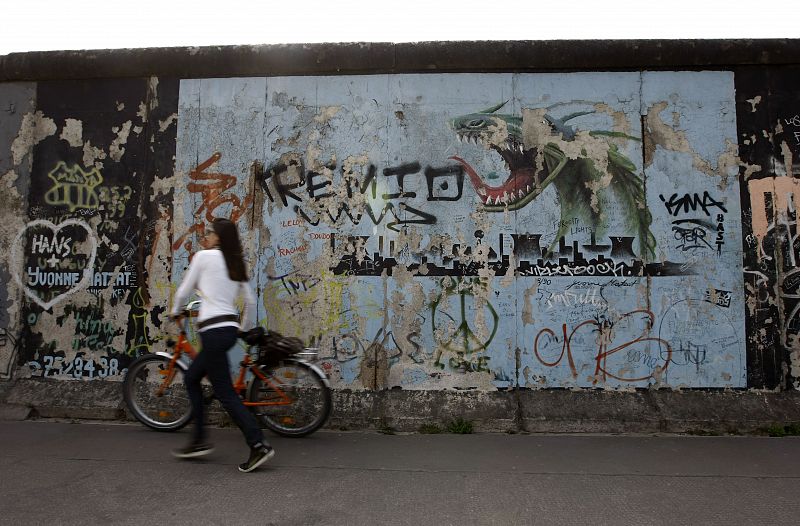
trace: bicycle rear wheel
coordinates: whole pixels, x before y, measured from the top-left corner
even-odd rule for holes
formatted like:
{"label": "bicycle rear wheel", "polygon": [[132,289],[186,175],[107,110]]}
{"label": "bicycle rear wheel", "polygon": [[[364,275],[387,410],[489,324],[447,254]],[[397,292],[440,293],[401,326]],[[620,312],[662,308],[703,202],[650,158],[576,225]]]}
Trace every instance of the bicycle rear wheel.
{"label": "bicycle rear wheel", "polygon": [[[184,381],[184,371],[175,364],[170,371],[170,359],[164,356],[149,354],[136,359],[129,367],[123,385],[123,395],[128,408],[133,416],[144,425],[160,431],[175,431],[185,426],[191,420],[191,406]],[[172,375],[171,381],[167,379]]]}
{"label": "bicycle rear wheel", "polygon": [[327,420],[331,411],[331,393],[324,375],[304,361],[287,360],[278,364],[263,366],[259,369],[267,376],[267,382],[262,381],[258,376],[254,376],[248,390],[248,402],[264,404],[247,406],[267,428],[278,434],[289,437],[298,437],[307,435],[319,429]]}

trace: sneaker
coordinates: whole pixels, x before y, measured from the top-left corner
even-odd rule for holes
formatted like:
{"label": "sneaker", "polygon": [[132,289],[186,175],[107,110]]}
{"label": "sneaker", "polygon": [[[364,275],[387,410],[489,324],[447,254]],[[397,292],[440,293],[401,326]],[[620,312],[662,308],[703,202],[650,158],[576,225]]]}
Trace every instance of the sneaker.
{"label": "sneaker", "polygon": [[250,455],[248,461],[239,465],[239,471],[247,473],[256,469],[256,468],[270,459],[274,456],[275,452],[273,448],[269,446],[258,446],[251,448]]}
{"label": "sneaker", "polygon": [[201,457],[209,454],[213,452],[213,446],[208,443],[190,443],[188,446],[178,449],[172,451],[173,456],[184,459]]}

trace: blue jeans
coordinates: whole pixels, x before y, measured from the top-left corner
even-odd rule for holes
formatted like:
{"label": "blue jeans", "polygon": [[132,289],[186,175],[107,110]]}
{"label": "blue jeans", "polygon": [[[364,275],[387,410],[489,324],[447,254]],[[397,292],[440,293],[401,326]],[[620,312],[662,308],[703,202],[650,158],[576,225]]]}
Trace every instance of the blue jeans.
{"label": "blue jeans", "polygon": [[206,438],[204,406],[201,382],[204,376],[208,376],[216,397],[243,433],[247,444],[251,447],[261,444],[266,444],[261,430],[253,414],[245,407],[233,388],[227,352],[235,345],[238,335],[238,329],[232,326],[205,330],[199,333],[202,345],[202,349],[187,371],[185,378],[188,394],[191,402],[194,421],[193,442],[205,442]]}

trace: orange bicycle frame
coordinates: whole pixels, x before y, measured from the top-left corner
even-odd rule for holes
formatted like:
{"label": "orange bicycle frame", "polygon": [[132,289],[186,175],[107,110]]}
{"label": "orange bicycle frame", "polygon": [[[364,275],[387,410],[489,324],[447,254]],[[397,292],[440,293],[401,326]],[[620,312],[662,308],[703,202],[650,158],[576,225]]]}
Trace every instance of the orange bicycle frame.
{"label": "orange bicycle frame", "polygon": [[254,402],[243,400],[243,404],[248,407],[259,406],[264,406],[287,405],[292,403],[292,399],[288,396],[267,376],[261,371],[260,367],[254,364],[249,354],[246,354],[240,364],[240,369],[236,381],[233,386],[235,391],[242,396],[246,389],[247,385],[245,381],[245,376],[248,369],[276,394],[277,394],[280,400],[268,401],[260,401]]}
{"label": "orange bicycle frame", "polygon": [[[243,404],[248,407],[257,406],[264,406],[287,405],[292,403],[292,399],[282,391],[278,385],[262,372],[260,368],[252,360],[249,354],[246,354],[240,364],[240,369],[233,387],[235,391],[243,400]],[[172,344],[173,350],[172,356],[167,369],[160,373],[164,375],[164,379],[156,392],[156,396],[162,396],[164,392],[171,384],[175,376],[177,368],[176,364],[184,352],[193,359],[198,355],[187,337],[186,325],[189,317],[197,316],[197,311],[190,311],[184,316],[187,320],[181,329],[177,340]],[[276,400],[251,402],[244,399],[248,383],[244,380],[248,369],[276,394],[280,398]]]}

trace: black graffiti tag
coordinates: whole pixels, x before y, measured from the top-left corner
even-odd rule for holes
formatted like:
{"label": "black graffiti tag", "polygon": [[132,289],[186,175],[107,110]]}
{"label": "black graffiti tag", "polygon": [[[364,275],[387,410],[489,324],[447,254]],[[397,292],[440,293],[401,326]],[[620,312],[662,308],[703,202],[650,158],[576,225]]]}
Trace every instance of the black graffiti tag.
{"label": "black graffiti tag", "polygon": [[701,198],[698,194],[687,194],[679,198],[676,192],[667,201],[663,195],[659,195],[660,199],[664,202],[667,209],[671,215],[676,216],[682,211],[686,213],[700,209],[708,216],[712,216],[708,208],[716,207],[723,212],[727,213],[727,209],[723,205],[723,203],[712,198],[706,190]]}
{"label": "black graffiti tag", "polygon": [[706,222],[692,219],[674,220],[672,228],[676,240],[681,242],[676,248],[686,251],[696,249],[713,248],[706,239],[707,233],[707,228],[710,230],[714,228],[711,224]]}
{"label": "black graffiti tag", "polygon": [[[406,181],[424,177],[427,188],[426,201],[457,201],[462,198],[464,178],[463,167],[456,165],[437,167],[428,166],[423,170],[420,164],[415,162],[385,168],[381,172],[385,182],[392,181],[395,191],[379,194],[384,206],[377,212],[369,202],[357,207],[352,207],[347,203],[336,199],[336,194],[330,191],[333,181],[312,170],[306,170],[301,160],[292,160],[287,163],[278,163],[265,171],[260,163],[254,163],[255,174],[267,198],[274,202],[277,196],[286,207],[289,203],[289,198],[295,200],[294,210],[308,223],[315,225],[319,224],[321,214],[325,214],[336,224],[345,214],[353,224],[359,224],[365,211],[374,225],[380,224],[388,216],[390,220],[386,225],[390,230],[399,231],[398,227],[411,224],[434,224],[438,221],[436,216],[410,204],[407,200],[418,198],[417,193],[406,188]],[[370,164],[366,169],[361,181],[344,167],[340,167],[341,181],[345,186],[347,197],[351,198],[357,193],[377,198],[378,168]],[[332,207],[310,205],[325,199],[331,200]],[[336,164],[330,163],[325,167],[332,172],[337,169]]]}

